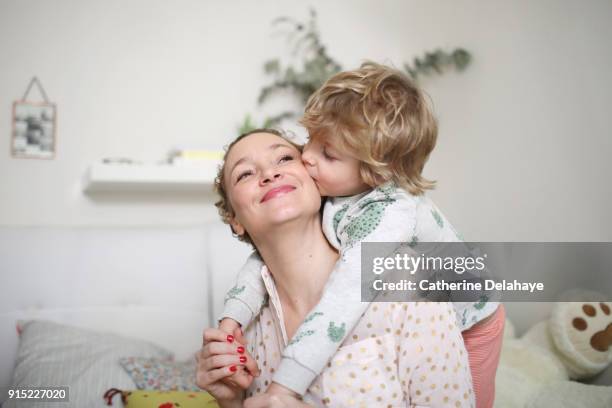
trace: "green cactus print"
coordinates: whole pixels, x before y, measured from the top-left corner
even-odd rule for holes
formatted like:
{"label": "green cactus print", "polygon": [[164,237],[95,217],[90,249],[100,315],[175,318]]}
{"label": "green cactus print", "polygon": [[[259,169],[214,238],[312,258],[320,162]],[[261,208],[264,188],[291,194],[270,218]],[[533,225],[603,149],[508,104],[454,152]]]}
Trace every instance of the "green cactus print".
{"label": "green cactus print", "polygon": [[245,286],[241,286],[239,289],[237,286],[235,286],[229,290],[225,298],[225,302],[230,299],[235,298],[245,290]]}
{"label": "green cactus print", "polygon": [[346,213],[349,207],[349,203],[345,203],[340,210],[336,212],[333,218],[333,230],[337,233],[339,223]]}
{"label": "green cactus print", "polygon": [[479,298],[479,301],[473,304],[473,307],[478,310],[482,310],[485,306],[489,299],[488,296],[484,295]]}
{"label": "green cactus print", "polygon": [[411,240],[408,244],[409,247],[412,248],[416,247],[419,241],[418,236],[414,235],[415,236],[412,236]]}
{"label": "green cactus print", "polygon": [[321,312],[315,312],[311,314],[304,320],[303,324],[307,323],[311,321],[315,318],[319,316],[321,316],[325,314]]}
{"label": "green cactus print", "polygon": [[361,241],[375,229],[379,224],[384,212],[385,205],[381,203],[374,203],[365,208],[363,212],[359,216],[350,221],[344,231],[348,238],[347,246],[350,247],[354,245],[354,243]]}
{"label": "green cactus print", "polygon": [[449,224],[449,225],[456,237],[459,241],[465,241],[465,240],[462,234],[457,231],[453,226]]}
{"label": "green cactus print", "polygon": [[444,222],[441,216],[436,209],[432,209],[431,212],[432,215],[439,227],[442,228],[444,227]]}
{"label": "green cactus print", "polygon": [[330,322],[327,331],[328,336],[331,341],[336,343],[341,341],[344,337],[346,332],[346,326],[343,322],[341,326],[336,326],[334,322],[332,322],[334,321]]}
{"label": "green cactus print", "polygon": [[306,330],[308,331],[301,332],[297,334],[294,338],[289,341],[288,346],[295,344],[299,342],[305,337],[313,335],[316,332],[313,330]]}
{"label": "green cactus print", "polygon": [[383,186],[375,188],[375,192],[382,193],[383,198],[369,198],[358,204],[361,212],[358,216],[349,218],[348,224],[343,232],[347,237],[346,247],[351,247],[356,243],[361,241],[366,238],[369,234],[377,228],[384,214],[384,211],[387,206],[396,201],[389,193],[393,190],[393,186]]}
{"label": "green cactus print", "polygon": [[397,186],[394,182],[390,182],[377,187],[376,188],[375,190],[385,195],[387,199],[391,196],[397,188]]}

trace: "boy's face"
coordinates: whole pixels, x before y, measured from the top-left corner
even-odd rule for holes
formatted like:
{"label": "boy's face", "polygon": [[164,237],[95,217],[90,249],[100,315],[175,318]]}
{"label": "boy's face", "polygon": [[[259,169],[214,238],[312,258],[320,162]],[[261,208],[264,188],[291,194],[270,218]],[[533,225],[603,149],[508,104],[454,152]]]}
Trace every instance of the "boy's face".
{"label": "boy's face", "polygon": [[309,139],[303,150],[302,159],[310,176],[314,179],[321,195],[334,197],[341,196],[349,196],[361,193],[371,188],[362,181],[359,169],[361,163],[353,156],[345,153],[335,146],[329,140],[325,141],[320,140],[321,138]]}

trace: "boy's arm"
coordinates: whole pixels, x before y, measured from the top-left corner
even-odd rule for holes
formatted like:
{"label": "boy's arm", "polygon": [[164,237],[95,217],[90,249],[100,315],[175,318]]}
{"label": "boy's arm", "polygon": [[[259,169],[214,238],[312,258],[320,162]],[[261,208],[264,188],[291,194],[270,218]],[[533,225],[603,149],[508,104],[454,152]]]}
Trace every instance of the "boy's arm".
{"label": "boy's arm", "polygon": [[336,264],[320,300],[317,305],[306,318],[283,352],[283,357],[272,381],[303,395],[311,383],[321,372],[329,360],[336,352],[348,334],[355,326],[370,303],[361,302],[361,240],[376,242],[405,242],[411,238],[415,228],[416,207],[412,200],[397,200],[384,196],[362,203],[356,208],[352,208],[345,212],[348,221],[344,219],[338,224],[341,249],[341,257]]}
{"label": "boy's arm", "polygon": [[230,289],[226,295],[224,303],[224,308],[219,320],[220,321],[226,318],[230,318],[236,321],[243,327],[247,327],[253,318],[258,314],[265,299],[266,291],[261,276],[261,270],[263,263],[257,252],[253,252],[249,257],[239,272],[237,277],[236,284]]}

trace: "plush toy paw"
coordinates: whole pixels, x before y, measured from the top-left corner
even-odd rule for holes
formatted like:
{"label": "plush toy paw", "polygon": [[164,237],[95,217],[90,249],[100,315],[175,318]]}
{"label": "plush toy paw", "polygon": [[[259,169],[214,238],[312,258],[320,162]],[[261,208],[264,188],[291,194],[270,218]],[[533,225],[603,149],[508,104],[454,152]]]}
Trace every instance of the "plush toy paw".
{"label": "plush toy paw", "polygon": [[[599,302],[599,308],[590,304],[582,304],[582,310],[587,318],[577,317],[572,320],[573,327],[580,332],[585,332],[590,329],[591,332],[595,331],[590,338],[590,345],[594,350],[602,352],[607,352],[612,344],[612,319],[610,306],[603,302]],[[597,318],[598,312],[603,319],[599,319],[599,323],[605,325],[599,331],[597,327],[596,322],[592,322],[590,327],[588,321],[588,317],[593,318]],[[606,319],[605,316],[610,316],[610,319]],[[606,320],[610,323],[606,325]]]}
{"label": "plush toy paw", "polygon": [[555,307],[550,323],[550,331],[554,342],[562,357],[567,364],[572,378],[578,379],[594,375],[607,367],[612,361],[612,304],[605,302],[559,302]]}

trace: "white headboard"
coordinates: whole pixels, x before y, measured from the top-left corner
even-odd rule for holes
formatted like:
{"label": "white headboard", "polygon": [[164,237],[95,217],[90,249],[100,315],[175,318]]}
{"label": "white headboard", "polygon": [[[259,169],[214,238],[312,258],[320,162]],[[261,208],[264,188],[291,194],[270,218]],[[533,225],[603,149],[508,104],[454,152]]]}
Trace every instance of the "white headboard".
{"label": "white headboard", "polygon": [[251,251],[249,247],[232,237],[228,226],[216,222],[195,227],[131,228],[36,228],[0,227],[0,345],[0,387],[9,384],[18,343],[15,325],[17,319],[40,318],[149,340],[173,351],[178,359],[189,358],[200,347],[202,331],[221,310],[223,293],[232,285],[235,273]]}

